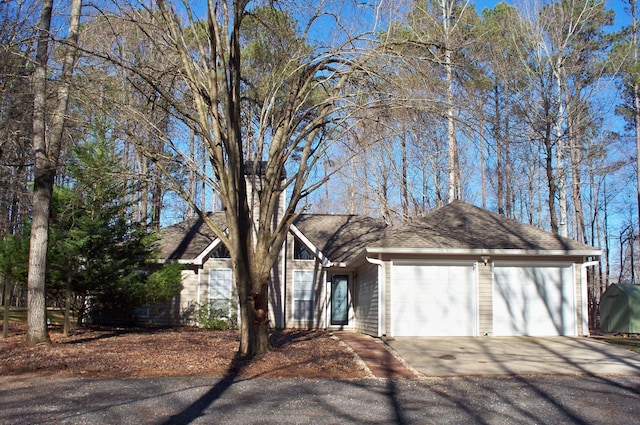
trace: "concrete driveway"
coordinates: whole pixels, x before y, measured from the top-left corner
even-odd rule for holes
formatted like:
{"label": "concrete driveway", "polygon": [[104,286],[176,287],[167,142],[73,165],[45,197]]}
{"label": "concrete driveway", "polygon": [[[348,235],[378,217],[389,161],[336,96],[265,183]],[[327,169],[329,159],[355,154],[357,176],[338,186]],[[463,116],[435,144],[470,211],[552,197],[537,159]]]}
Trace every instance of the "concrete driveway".
{"label": "concrete driveway", "polygon": [[446,338],[431,337],[399,337],[385,342],[414,369],[426,376],[511,375],[534,375],[541,374],[564,375],[640,375],[640,354],[593,339],[582,337],[453,337]]}

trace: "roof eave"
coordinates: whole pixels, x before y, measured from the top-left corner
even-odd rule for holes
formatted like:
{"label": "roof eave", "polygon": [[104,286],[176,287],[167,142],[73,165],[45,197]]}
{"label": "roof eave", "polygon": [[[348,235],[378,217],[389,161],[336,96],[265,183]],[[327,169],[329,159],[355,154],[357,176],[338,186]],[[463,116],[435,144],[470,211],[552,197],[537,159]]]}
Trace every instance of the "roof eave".
{"label": "roof eave", "polygon": [[420,248],[378,247],[367,247],[361,252],[346,263],[350,267],[355,267],[366,260],[366,258],[381,255],[456,255],[479,256],[562,256],[581,257],[602,256],[602,250],[595,249],[589,250],[537,250],[515,249],[478,249],[456,248]]}
{"label": "roof eave", "polygon": [[196,259],[158,259],[157,258],[156,263],[161,264],[170,264],[175,263],[189,265],[202,265],[202,262],[200,262]]}
{"label": "roof eave", "polygon": [[458,255],[489,255],[512,256],[602,256],[602,250],[593,249],[577,250],[540,250],[518,249],[479,249],[457,248],[404,248],[394,247],[390,248],[380,247],[367,247],[365,249],[367,254],[400,254],[437,255],[441,254]]}

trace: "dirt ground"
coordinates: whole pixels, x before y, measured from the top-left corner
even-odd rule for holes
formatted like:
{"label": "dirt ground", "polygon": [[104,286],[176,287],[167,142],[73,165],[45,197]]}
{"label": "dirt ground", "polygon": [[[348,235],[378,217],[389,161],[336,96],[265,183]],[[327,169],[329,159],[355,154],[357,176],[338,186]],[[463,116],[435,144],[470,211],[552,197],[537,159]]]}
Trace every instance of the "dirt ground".
{"label": "dirt ground", "polygon": [[29,374],[67,376],[85,376],[106,378],[186,376],[224,376],[232,372],[242,378],[267,377],[340,378],[344,379],[364,377],[366,373],[358,364],[352,351],[329,332],[321,331],[294,330],[276,331],[271,335],[272,351],[249,362],[234,360],[239,344],[239,331],[213,331],[191,328],[147,329],[74,329],[69,337],[63,337],[61,329],[50,328],[51,346],[44,345],[32,347],[27,345],[24,324],[10,323],[9,339],[0,340],[0,375],[14,375]]}

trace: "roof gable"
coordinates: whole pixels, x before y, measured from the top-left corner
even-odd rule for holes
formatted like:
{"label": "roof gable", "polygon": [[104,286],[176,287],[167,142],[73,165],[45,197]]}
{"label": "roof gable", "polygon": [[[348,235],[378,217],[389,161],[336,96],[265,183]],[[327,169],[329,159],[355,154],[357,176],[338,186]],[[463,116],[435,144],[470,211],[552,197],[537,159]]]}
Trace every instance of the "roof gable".
{"label": "roof gable", "polygon": [[[165,228],[160,231],[160,237],[156,247],[159,251],[158,257],[164,260],[191,260],[195,259],[216,240],[218,239],[211,229],[205,224],[201,217],[186,220]],[[216,212],[207,214],[210,219],[222,229],[226,229],[226,221],[224,212]]]}
{"label": "roof gable", "polygon": [[376,243],[383,238],[384,233],[388,227],[383,220],[363,216],[353,215],[309,214],[303,214],[297,218],[294,224],[301,233],[332,262],[346,262],[358,255],[368,246]]}

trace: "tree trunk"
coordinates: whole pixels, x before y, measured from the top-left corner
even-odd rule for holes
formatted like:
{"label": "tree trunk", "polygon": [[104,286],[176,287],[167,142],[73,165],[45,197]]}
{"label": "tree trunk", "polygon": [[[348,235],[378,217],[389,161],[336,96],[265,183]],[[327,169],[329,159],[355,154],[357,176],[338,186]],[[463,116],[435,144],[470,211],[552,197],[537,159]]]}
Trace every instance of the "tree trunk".
{"label": "tree trunk", "polygon": [[408,165],[407,150],[406,131],[403,131],[401,138],[401,187],[402,209],[402,225],[406,224],[408,222],[410,213],[409,206],[408,176]]}
{"label": "tree trunk", "polygon": [[[202,178],[200,183],[201,189],[201,200],[200,198],[201,206],[200,205],[201,211],[206,212],[207,210],[206,198],[207,186],[206,182],[204,178]],[[204,143],[202,143],[200,152],[201,158],[202,171],[203,175],[207,175],[207,160],[206,149]],[[212,206],[211,211],[215,210],[216,207],[215,196],[212,201]]]}
{"label": "tree trunk", "polygon": [[610,263],[610,252],[609,239],[608,216],[608,202],[606,184],[606,176],[603,182],[603,224],[603,239],[605,247],[605,262],[606,264],[604,276],[604,283],[605,287],[601,289],[601,294],[605,291],[609,284],[611,274]]}
{"label": "tree trunk", "polygon": [[[193,129],[190,129],[190,151],[191,167],[189,173],[189,195],[194,201],[196,198],[197,189],[196,174],[194,168],[197,163],[196,159],[195,150],[195,133]],[[196,213],[190,204],[188,212],[188,217],[195,217]]]}
{"label": "tree trunk", "polygon": [[579,112],[577,110],[570,120],[574,121],[569,125],[570,154],[571,166],[571,188],[572,202],[574,209],[575,235],[575,239],[584,243],[588,243],[586,232],[583,208],[582,207],[582,193],[581,188],[582,184],[581,177],[581,165],[582,159],[580,142],[581,138],[581,132],[578,127],[580,121]]}
{"label": "tree trunk", "polygon": [[32,345],[50,342],[47,330],[46,317],[45,284],[48,242],[48,232],[50,201],[52,194],[54,166],[47,156],[48,152],[46,138],[46,111],[48,48],[49,33],[52,15],[53,0],[43,0],[38,27],[38,41],[33,82],[34,101],[33,120],[33,150],[35,155],[34,174],[34,189],[32,203],[32,217],[27,284],[27,342]]}
{"label": "tree trunk", "polygon": [[509,98],[509,88],[508,83],[505,83],[504,92],[504,135],[503,139],[504,145],[504,161],[505,167],[504,172],[505,192],[505,216],[513,218],[514,216],[514,184],[513,169],[511,157],[510,130]]}
{"label": "tree trunk", "polygon": [[447,103],[448,143],[449,177],[449,196],[448,201],[449,203],[459,198],[460,194],[458,191],[459,183],[457,179],[459,175],[458,168],[457,142],[455,132],[455,121],[453,103],[453,72],[451,62],[451,52],[447,50],[445,53],[445,60],[447,80]]}
{"label": "tree trunk", "polygon": [[564,129],[564,115],[563,92],[564,88],[561,64],[558,64],[556,75],[557,81],[557,96],[558,110],[555,125],[555,134],[557,139],[556,148],[557,187],[559,199],[558,200],[560,220],[558,224],[558,234],[564,237],[568,237],[568,213],[565,164],[564,153],[565,144],[563,135]]}
{"label": "tree trunk", "polygon": [[9,279],[5,278],[4,274],[0,273],[0,284],[3,288],[3,339],[8,339],[8,327],[10,306],[10,302]]}
{"label": "tree trunk", "polygon": [[497,84],[494,89],[495,95],[495,110],[494,133],[494,138],[496,142],[496,162],[497,206],[498,214],[505,215],[504,206],[504,171],[502,151],[501,122],[500,115],[501,117],[501,110],[499,100],[499,88]]}
{"label": "tree trunk", "polygon": [[64,312],[63,333],[63,337],[68,337],[70,329],[70,314],[71,308],[72,290],[71,286],[72,280],[71,266],[67,272],[67,276],[65,288],[65,308]]}
{"label": "tree trunk", "polygon": [[239,352],[242,356],[251,357],[269,352],[271,348],[269,341],[268,324],[268,280],[255,282],[248,271],[250,266],[246,260],[244,264],[234,267],[234,273],[236,275],[241,317],[241,339]]}
{"label": "tree trunk", "polygon": [[557,187],[553,170],[553,159],[552,144],[547,134],[547,136],[544,141],[546,154],[545,163],[546,164],[545,168],[548,185],[548,204],[550,220],[551,231],[556,234],[559,232],[557,215],[555,208],[555,198],[557,190]]}
{"label": "tree trunk", "polygon": [[47,263],[50,209],[57,164],[60,154],[69,94],[69,81],[74,65],[82,0],[73,0],[69,26],[68,44],[66,45],[56,107],[51,119],[51,130],[47,139],[46,130],[46,113],[48,44],[53,4],[52,0],[43,0],[38,27],[38,40],[33,80],[34,98],[33,127],[33,150],[35,155],[34,168],[34,184],[32,210],[32,220],[27,283],[28,293],[27,343],[31,345],[40,344],[50,344],[46,319],[46,292],[45,287]]}
{"label": "tree trunk", "polygon": [[482,206],[483,210],[487,208],[487,195],[486,172],[486,150],[485,146],[484,125],[484,115],[482,115],[480,128],[479,141],[480,164],[481,178],[481,186]]}
{"label": "tree trunk", "polygon": [[443,28],[445,40],[443,48],[444,50],[444,63],[446,75],[447,118],[447,123],[448,127],[447,134],[448,146],[449,196],[448,201],[449,203],[460,198],[461,195],[460,190],[458,152],[457,141],[455,131],[455,121],[453,99],[454,101],[454,80],[452,58],[452,52],[449,45],[450,30],[451,12],[451,4],[447,1],[443,0],[441,4]]}

